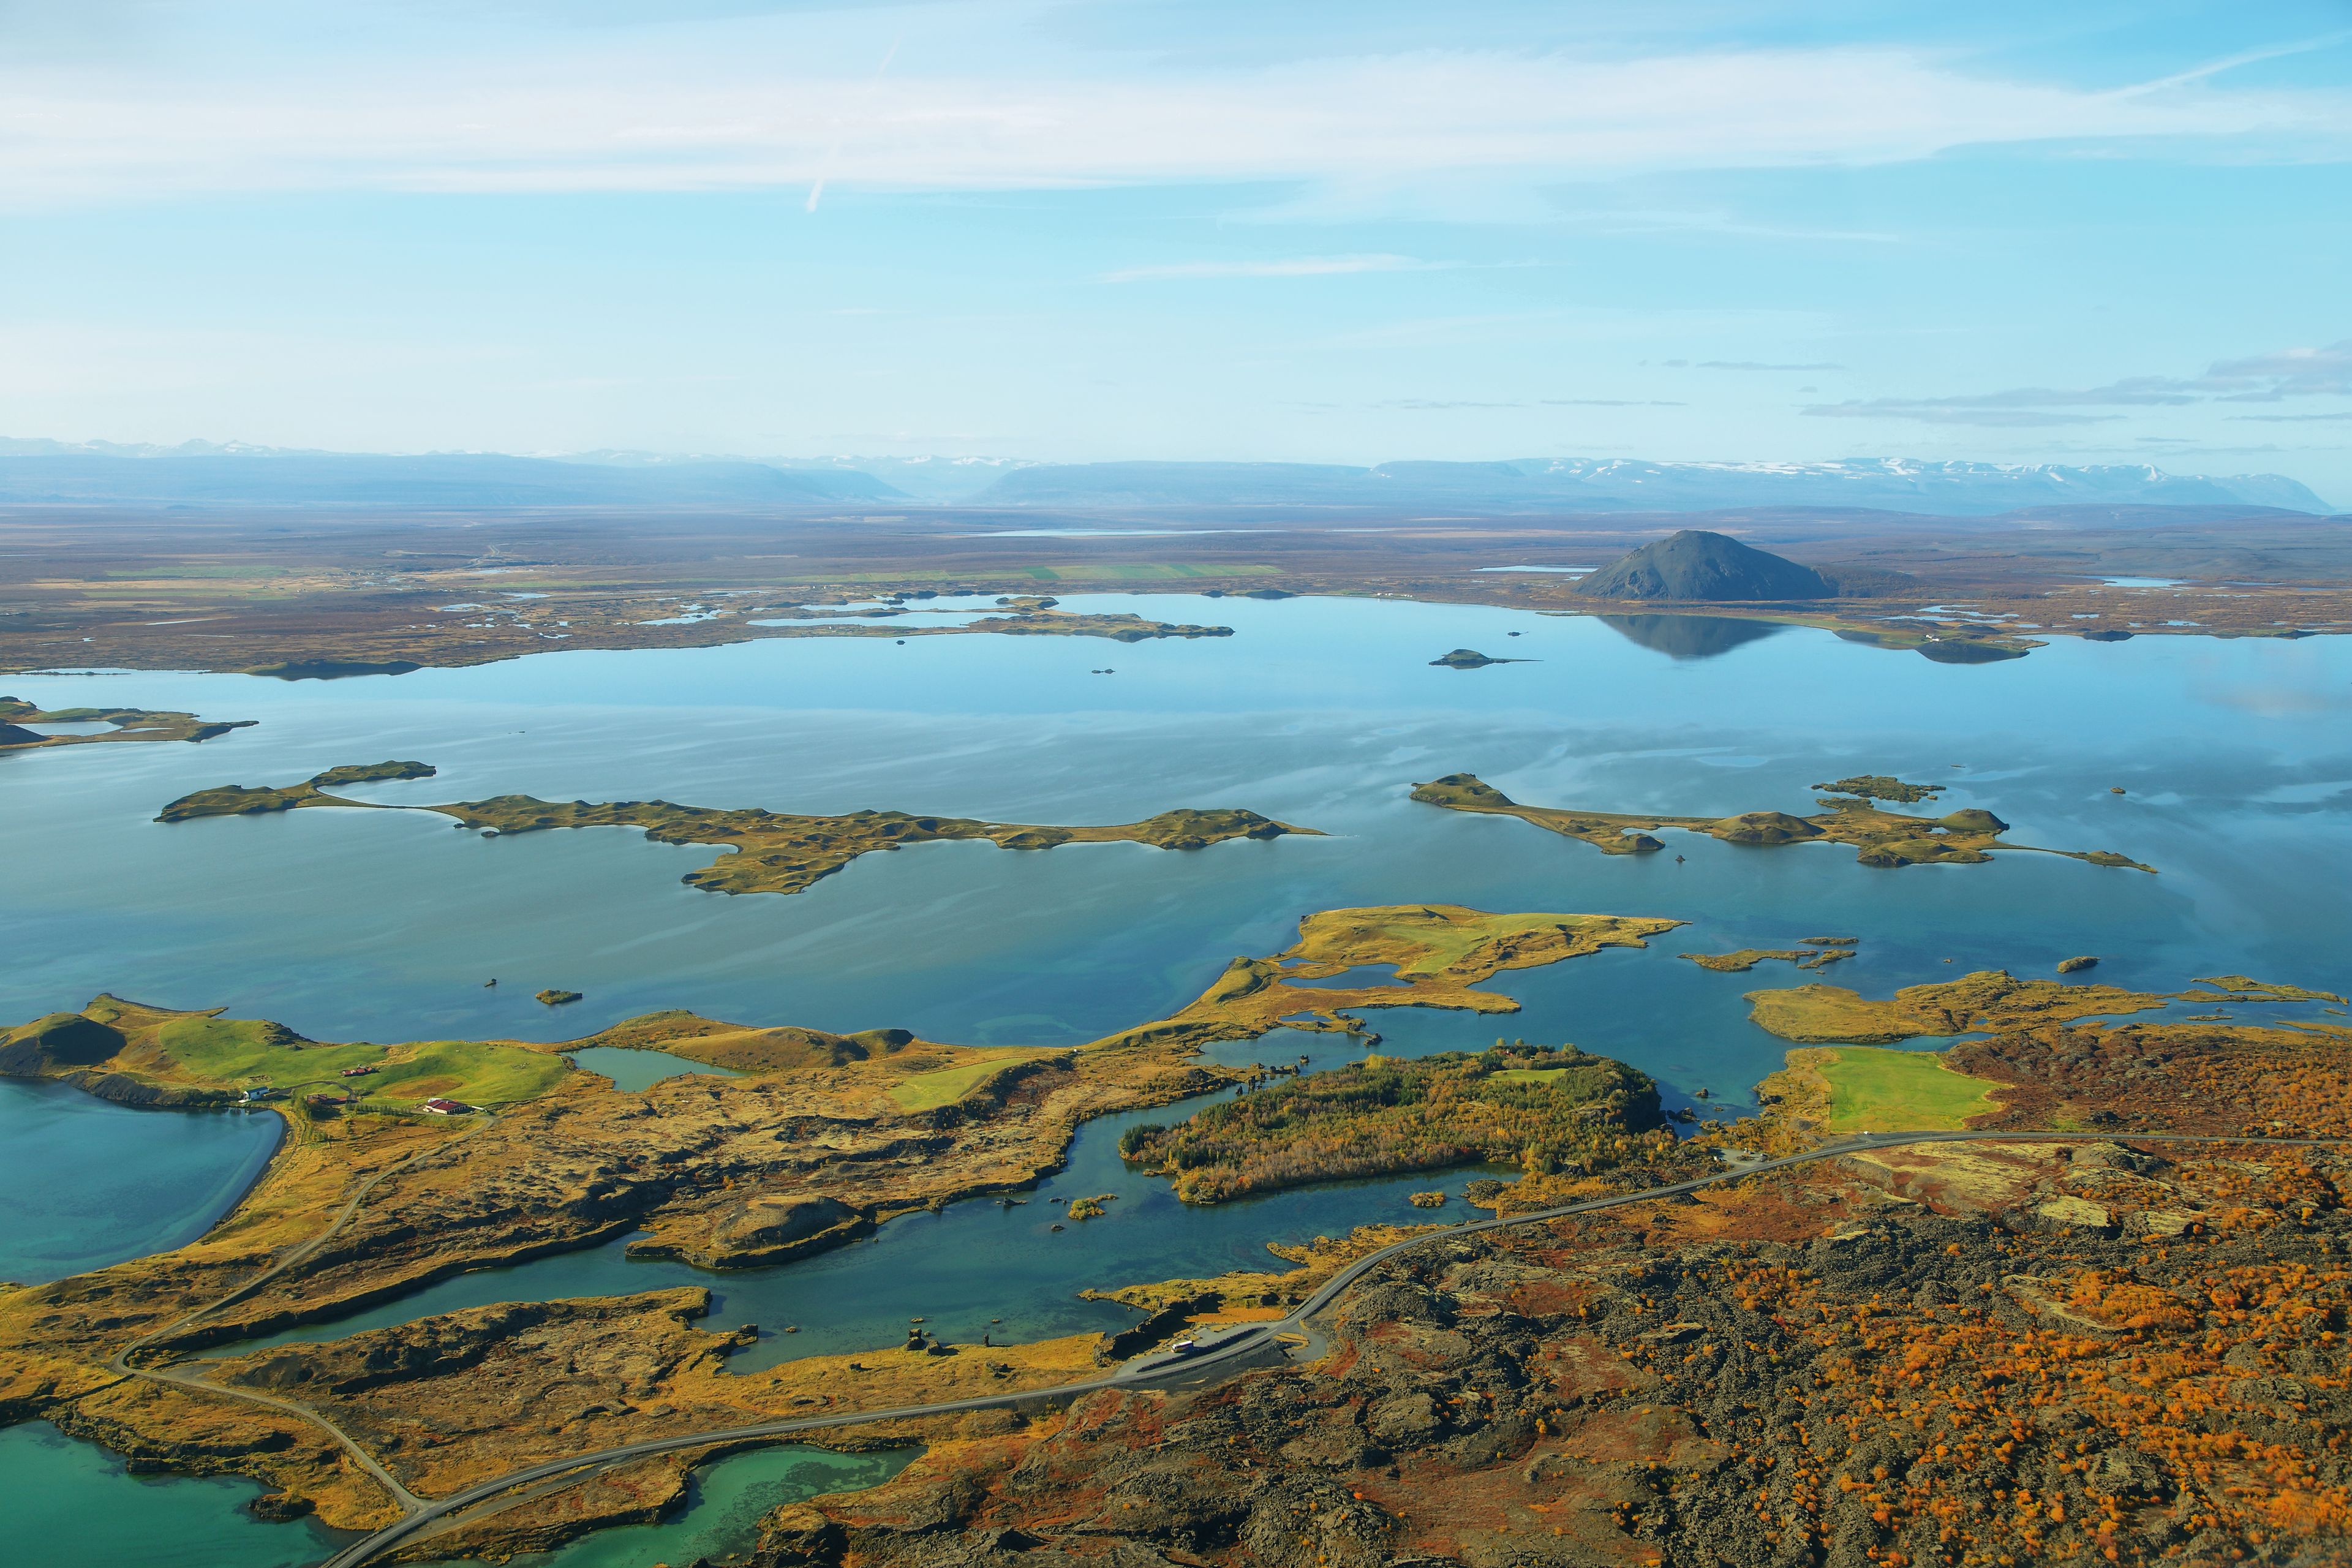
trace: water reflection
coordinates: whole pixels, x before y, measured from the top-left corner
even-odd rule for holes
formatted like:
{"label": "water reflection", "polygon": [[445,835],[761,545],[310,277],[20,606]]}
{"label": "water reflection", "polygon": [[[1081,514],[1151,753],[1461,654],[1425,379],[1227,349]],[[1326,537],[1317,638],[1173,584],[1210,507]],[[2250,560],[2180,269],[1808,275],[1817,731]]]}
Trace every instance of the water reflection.
{"label": "water reflection", "polygon": [[1601,615],[1595,618],[1635,644],[1678,659],[1699,659],[1714,658],[1789,629],[1780,623],[1720,616],[1670,614]]}

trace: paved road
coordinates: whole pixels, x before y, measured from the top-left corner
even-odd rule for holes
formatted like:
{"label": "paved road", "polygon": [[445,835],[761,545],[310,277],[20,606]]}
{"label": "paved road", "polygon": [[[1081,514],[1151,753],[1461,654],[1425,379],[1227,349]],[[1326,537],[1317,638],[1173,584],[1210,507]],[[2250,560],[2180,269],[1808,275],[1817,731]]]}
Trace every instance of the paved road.
{"label": "paved road", "polygon": [[1309,1321],[1376,1268],[1407,1250],[1450,1237],[1560,1218],[1674,1196],[1723,1182],[1865,1151],[1935,1142],[2105,1142],[2334,1146],[2345,1141],[2071,1131],[1985,1132],[1936,1131],[1864,1134],[1792,1156],[1738,1163],[1690,1181],[1544,1209],[1465,1222],[1419,1234],[1373,1252],[1346,1267],[1281,1320],[1244,1326],[1189,1356],[1149,1354],[1093,1380],[924,1405],[799,1418],[648,1440],[528,1467],[431,1502],[415,1503],[406,1517],[353,1543],[327,1560],[322,1568],[354,1568],[467,1509],[514,1490],[567,1476],[575,1481],[609,1466],[652,1456],[714,1446],[758,1442],[856,1425],[1062,1401],[1112,1387],[1179,1387],[1210,1383],[1255,1364],[1270,1363],[1321,1339]]}
{"label": "paved road", "polygon": [[452,1138],[433,1144],[363,1180],[324,1230],[225,1296],[135,1340],[108,1360],[108,1369],[126,1378],[136,1378],[209,1394],[223,1395],[291,1414],[324,1430],[406,1510],[414,1511],[432,1506],[410,1493],[380,1462],[331,1421],[307,1406],[255,1391],[229,1388],[165,1364],[151,1367],[137,1366],[133,1359],[152,1342],[166,1338],[248,1296],[315,1255],[352,1219],[365,1199],[382,1182],[442,1153],[488,1122],[482,1117]]}

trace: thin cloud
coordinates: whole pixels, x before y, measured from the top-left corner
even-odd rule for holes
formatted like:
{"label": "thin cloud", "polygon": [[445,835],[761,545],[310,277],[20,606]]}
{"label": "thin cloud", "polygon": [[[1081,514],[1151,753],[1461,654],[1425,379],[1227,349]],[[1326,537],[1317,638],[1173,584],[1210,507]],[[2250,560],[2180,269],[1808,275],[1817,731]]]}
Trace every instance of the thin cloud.
{"label": "thin cloud", "polygon": [[[1982,394],[1918,398],[1881,398],[1803,406],[1801,413],[1811,417],[1896,418],[1929,423],[2022,427],[2089,423],[2122,418],[2121,415],[2086,415],[2061,411],[2094,407],[2179,407],[2216,403],[2278,402],[2287,397],[2352,395],[2352,339],[2322,347],[2295,348],[2213,363],[2198,377],[2131,377],[2089,388],[2022,387]],[[2276,416],[2276,419],[2331,418],[2338,416]]]}
{"label": "thin cloud", "polygon": [[2234,421],[2284,423],[2352,421],[2352,411],[2288,415],[2233,415],[2225,416]]}
{"label": "thin cloud", "polygon": [[220,68],[194,70],[138,56],[64,72],[33,61],[0,68],[0,199],[23,204],[325,189],[503,193],[839,188],[955,192],[1246,181],[1420,193],[1425,205],[1469,184],[1546,186],[1654,172],[1872,165],[1918,160],[1972,146],[2225,146],[2232,159],[2306,160],[2352,151],[2352,94],[2335,89],[2156,83],[2126,94],[1972,73],[1927,55],[1889,47],[1727,50],[1622,59],[1464,50],[1323,58],[1268,68],[1066,74],[907,68],[827,70],[749,21],[659,36],[383,58],[360,48],[292,63],[265,48],[222,47]]}
{"label": "thin cloud", "polygon": [[2124,415],[2090,415],[2040,409],[1956,405],[1937,400],[1878,400],[1804,406],[1800,412],[1810,416],[1859,418],[1902,418],[1924,423],[1995,428],[2031,428],[2075,426],[2120,421]]}

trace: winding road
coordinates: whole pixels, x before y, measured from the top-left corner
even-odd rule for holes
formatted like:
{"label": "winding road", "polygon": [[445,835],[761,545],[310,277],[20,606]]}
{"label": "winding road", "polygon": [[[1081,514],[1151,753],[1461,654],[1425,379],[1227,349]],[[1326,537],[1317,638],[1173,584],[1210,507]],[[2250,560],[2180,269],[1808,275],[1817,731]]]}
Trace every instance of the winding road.
{"label": "winding road", "polygon": [[[928,1404],[799,1418],[656,1438],[527,1467],[437,1500],[421,1502],[383,1475],[372,1459],[362,1460],[409,1510],[404,1518],[352,1543],[328,1559],[322,1568],[356,1568],[420,1534],[464,1522],[456,1516],[511,1493],[541,1496],[614,1465],[679,1450],[757,1443],[852,1426],[1064,1401],[1113,1387],[1180,1387],[1204,1384],[1251,1366],[1274,1363],[1321,1340],[1310,1322],[1360,1280],[1389,1260],[1417,1247],[1474,1233],[1538,1223],[1671,1197],[1717,1184],[1860,1152],[1935,1142],[2106,1142],[2291,1146],[2337,1146],[2343,1140],[2069,1131],[1936,1131],[1863,1134],[1798,1154],[1738,1163],[1685,1182],[1543,1209],[1474,1220],[1423,1232],[1377,1250],[1342,1268],[1282,1319],[1247,1325],[1188,1355],[1149,1353],[1099,1377],[1045,1387]],[[257,1396],[199,1384],[208,1392]]]}

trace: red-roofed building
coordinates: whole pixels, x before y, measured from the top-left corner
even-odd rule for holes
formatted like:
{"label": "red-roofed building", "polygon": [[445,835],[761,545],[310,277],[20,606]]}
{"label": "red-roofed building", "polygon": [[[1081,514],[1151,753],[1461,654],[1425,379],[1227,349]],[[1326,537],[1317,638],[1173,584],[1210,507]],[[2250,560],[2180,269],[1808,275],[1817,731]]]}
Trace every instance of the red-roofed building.
{"label": "red-roofed building", "polygon": [[463,1114],[471,1112],[474,1108],[467,1104],[444,1098],[433,1098],[423,1101],[423,1109],[429,1112],[445,1115]]}

